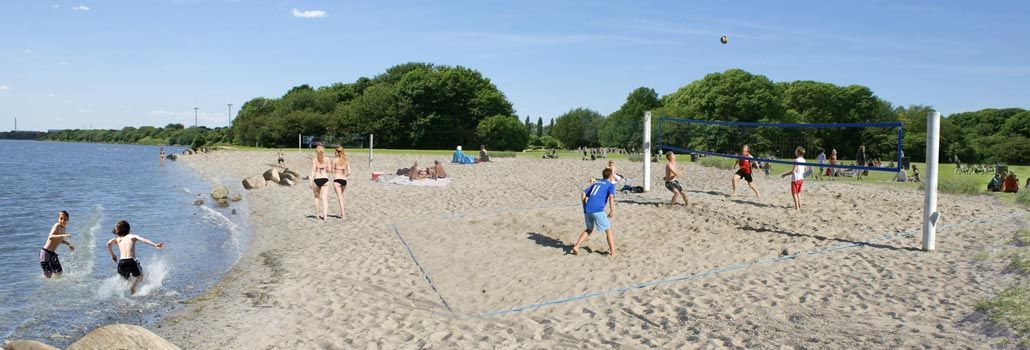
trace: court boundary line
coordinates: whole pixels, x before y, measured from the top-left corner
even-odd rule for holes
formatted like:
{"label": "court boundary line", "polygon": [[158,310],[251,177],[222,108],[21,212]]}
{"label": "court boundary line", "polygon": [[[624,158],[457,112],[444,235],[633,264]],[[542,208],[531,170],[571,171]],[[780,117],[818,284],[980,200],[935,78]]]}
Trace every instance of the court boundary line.
{"label": "court boundary line", "polygon": [[389,224],[407,251],[409,255],[421,272],[433,291],[439,298],[442,303],[450,314],[455,315],[454,311],[446,300],[441,294],[425,268],[415,256],[411,248],[403,237],[402,235],[394,224]]}

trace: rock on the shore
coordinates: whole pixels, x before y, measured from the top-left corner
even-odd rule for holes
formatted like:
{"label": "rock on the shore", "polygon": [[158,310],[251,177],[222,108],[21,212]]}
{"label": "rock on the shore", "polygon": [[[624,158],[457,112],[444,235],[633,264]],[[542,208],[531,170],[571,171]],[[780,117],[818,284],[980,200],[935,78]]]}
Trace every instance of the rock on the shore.
{"label": "rock on the shore", "polygon": [[263,174],[263,178],[266,180],[270,180],[279,183],[281,179],[280,180],[280,175],[278,170],[276,169],[267,169]]}
{"label": "rock on the shore", "polygon": [[5,343],[3,347],[4,350],[61,350],[59,349],[39,342],[28,340],[16,340]]}
{"label": "rock on the shore", "polygon": [[284,174],[287,173],[291,175],[295,178],[296,178],[300,177],[300,173],[295,170],[289,169],[285,169],[283,172]]}
{"label": "rock on the shore", "polygon": [[177,159],[177,155],[173,154],[168,154],[166,158],[172,161],[175,161]]}
{"label": "rock on the shore", "polygon": [[222,200],[227,198],[229,194],[228,188],[224,185],[221,184],[213,186],[211,193],[211,198],[218,200]]}
{"label": "rock on the shore", "polygon": [[280,183],[281,185],[288,186],[292,186],[296,183],[293,180],[287,179],[284,178]]}
{"label": "rock on the shore", "polygon": [[282,172],[280,175],[281,179],[288,179],[292,181],[296,181],[298,178],[299,177],[293,174],[295,173],[289,172]]}
{"label": "rock on the shore", "polygon": [[219,207],[225,208],[229,206],[229,202],[228,199],[223,198],[216,201]]}
{"label": "rock on the shore", "polygon": [[122,324],[113,324],[96,329],[81,338],[65,349],[68,350],[121,349],[174,350],[179,350],[180,348],[149,331],[139,326]]}
{"label": "rock on the shore", "polygon": [[202,199],[198,199],[193,202],[194,205],[199,206],[204,204],[204,200]]}
{"label": "rock on the shore", "polygon": [[250,190],[254,189],[258,189],[264,186],[266,181],[260,176],[253,176],[247,178],[243,180],[243,185],[245,189]]}
{"label": "rock on the shore", "polygon": [[277,184],[277,183],[270,180],[266,180],[265,185],[267,186],[271,186]]}
{"label": "rock on the shore", "polygon": [[230,196],[230,200],[234,202],[237,202],[242,200],[242,196],[240,194],[236,193]]}

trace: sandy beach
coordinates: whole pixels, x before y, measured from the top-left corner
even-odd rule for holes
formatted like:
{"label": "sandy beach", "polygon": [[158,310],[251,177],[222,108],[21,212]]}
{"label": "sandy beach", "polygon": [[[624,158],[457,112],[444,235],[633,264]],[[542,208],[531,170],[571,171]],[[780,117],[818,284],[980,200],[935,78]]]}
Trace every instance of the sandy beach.
{"label": "sandy beach", "polygon": [[[974,258],[977,254],[1002,249],[1017,229],[1027,227],[1030,213],[988,196],[939,195],[942,217],[935,253],[920,252],[923,192],[881,184],[806,180],[801,213],[793,210],[786,178],[757,176],[755,181],[765,197],[758,201],[745,186],[738,198],[727,197],[731,172],[683,162],[690,206],[667,207],[670,196],[660,181],[662,164],[653,164],[651,193],[617,195],[613,226],[620,256],[610,258],[603,234],[594,234],[579,257],[565,254],[584,227],[578,191],[601,173],[605,160],[512,158],[476,165],[447,165],[453,181],[444,189],[369,182],[367,154],[353,154],[346,219],[314,220],[312,193],[305,183],[245,191],[252,240],[242,260],[210,291],[177,310],[152,331],[186,349],[593,348],[984,348],[997,346],[1009,336],[978,316],[973,304],[1019,281],[1000,264]],[[221,151],[179,159],[209,180],[241,191],[240,179],[267,171],[275,159],[274,152]],[[392,174],[394,169],[450,157],[376,155],[374,170]],[[307,176],[312,152],[287,156],[287,166]],[[619,173],[634,180],[642,177],[641,164],[618,160]],[[330,214],[338,214],[334,194],[330,195]]]}

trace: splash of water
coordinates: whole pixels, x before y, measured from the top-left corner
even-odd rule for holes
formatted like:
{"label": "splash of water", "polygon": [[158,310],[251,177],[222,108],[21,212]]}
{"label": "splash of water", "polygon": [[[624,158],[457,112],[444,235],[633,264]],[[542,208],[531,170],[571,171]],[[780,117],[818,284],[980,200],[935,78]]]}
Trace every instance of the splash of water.
{"label": "splash of water", "polygon": [[[143,281],[138,287],[135,297],[143,297],[151,295],[157,295],[157,292],[161,291],[164,282],[172,268],[164,257],[152,256],[142,268],[143,276]],[[100,281],[99,285],[94,292],[97,299],[105,300],[114,299],[122,299],[131,302],[130,288],[133,280],[133,276],[128,279],[123,279],[119,274],[115,274]],[[145,264],[141,260],[141,265]],[[173,296],[178,293],[172,293]]]}
{"label": "splash of water", "polygon": [[241,228],[224,214],[205,205],[200,206],[202,213],[202,217],[216,225],[226,228],[229,233],[229,237],[223,244],[223,248],[233,254],[235,260],[237,260],[242,256],[244,247],[241,243]]}

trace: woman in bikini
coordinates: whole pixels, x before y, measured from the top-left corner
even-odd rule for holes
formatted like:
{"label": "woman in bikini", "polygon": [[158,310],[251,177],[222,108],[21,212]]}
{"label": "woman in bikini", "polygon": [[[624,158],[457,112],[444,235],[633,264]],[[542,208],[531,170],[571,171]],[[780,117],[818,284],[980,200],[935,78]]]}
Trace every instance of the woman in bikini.
{"label": "woman in bikini", "polygon": [[333,169],[333,184],[338,200],[340,211],[340,217],[341,219],[345,218],[344,193],[347,188],[347,178],[351,172],[350,166],[344,150],[340,145],[335,148],[336,158],[332,161]]}
{"label": "woman in bikini", "polygon": [[[314,196],[316,213],[316,217],[321,220],[325,221],[327,213],[328,207],[327,197],[325,185],[329,182],[328,174],[332,165],[330,160],[325,157],[324,153],[325,151],[323,146],[320,145],[316,147],[316,156],[312,162],[311,172],[309,186],[314,190]],[[321,215],[319,215],[319,203],[321,200]]]}

